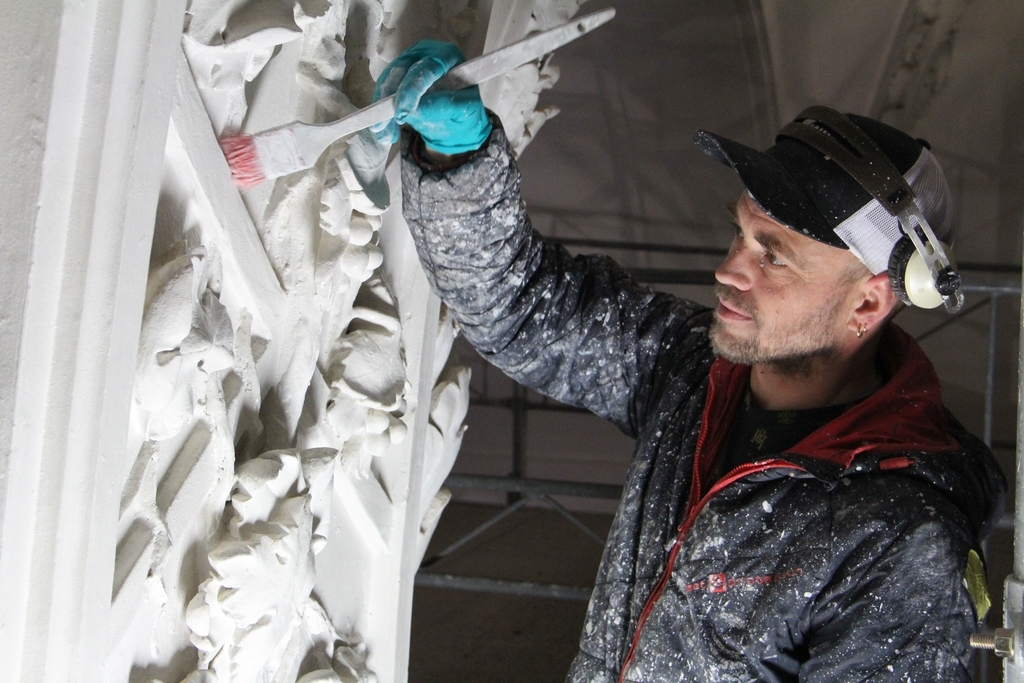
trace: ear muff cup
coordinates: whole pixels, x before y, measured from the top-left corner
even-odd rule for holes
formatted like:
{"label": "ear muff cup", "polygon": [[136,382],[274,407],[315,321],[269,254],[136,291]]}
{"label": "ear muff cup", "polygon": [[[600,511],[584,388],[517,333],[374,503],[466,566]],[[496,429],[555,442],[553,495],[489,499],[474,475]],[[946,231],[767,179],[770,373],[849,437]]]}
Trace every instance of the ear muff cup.
{"label": "ear muff cup", "polygon": [[[903,236],[894,247],[890,257],[888,272],[889,280],[893,290],[905,304],[927,309],[936,308],[944,303],[944,299],[938,288],[922,255],[917,251],[909,237]],[[956,264],[951,250],[946,244],[941,243],[950,260],[950,273],[955,274]]]}

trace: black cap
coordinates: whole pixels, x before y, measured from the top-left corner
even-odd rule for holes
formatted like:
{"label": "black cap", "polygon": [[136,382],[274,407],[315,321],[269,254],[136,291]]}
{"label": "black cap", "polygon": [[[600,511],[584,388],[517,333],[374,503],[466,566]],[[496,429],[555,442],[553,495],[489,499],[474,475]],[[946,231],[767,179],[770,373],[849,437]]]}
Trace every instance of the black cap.
{"label": "black cap", "polygon": [[[773,146],[763,152],[700,129],[694,135],[694,142],[703,152],[734,169],[745,187],[762,210],[775,220],[816,240],[829,245],[846,249],[847,245],[833,229],[871,201],[873,196],[834,161],[810,146],[794,138],[780,135]],[[846,113],[847,118],[871,138],[901,174],[905,174],[917,161],[924,147],[923,143],[898,130],[876,120]]]}

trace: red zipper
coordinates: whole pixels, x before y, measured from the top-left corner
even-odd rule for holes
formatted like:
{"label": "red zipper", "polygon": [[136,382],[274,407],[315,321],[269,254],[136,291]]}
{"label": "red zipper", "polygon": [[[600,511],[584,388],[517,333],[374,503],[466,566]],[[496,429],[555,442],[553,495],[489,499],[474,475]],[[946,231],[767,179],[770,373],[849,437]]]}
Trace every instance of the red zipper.
{"label": "red zipper", "polygon": [[[678,534],[660,579],[646,602],[639,618],[630,647],[621,669],[618,681],[624,683],[626,674],[635,655],[642,629],[654,606],[668,582],[681,544],[693,525],[697,516],[711,498],[726,486],[748,475],[770,469],[786,467],[803,471],[803,468],[781,459],[742,464],[725,475],[695,504],[689,510],[687,516],[678,528]],[[699,492],[699,473],[695,457],[694,484],[691,490],[691,502],[694,495]],[[695,453],[699,454],[704,437],[702,432]]]}

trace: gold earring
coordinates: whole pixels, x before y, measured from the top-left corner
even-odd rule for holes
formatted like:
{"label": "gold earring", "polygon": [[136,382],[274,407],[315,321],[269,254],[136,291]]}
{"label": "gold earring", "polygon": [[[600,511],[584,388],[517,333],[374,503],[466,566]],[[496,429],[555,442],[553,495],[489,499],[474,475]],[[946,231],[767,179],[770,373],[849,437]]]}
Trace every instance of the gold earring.
{"label": "gold earring", "polygon": [[866,328],[863,324],[859,324],[856,334],[857,338],[862,338],[865,332],[866,332]]}

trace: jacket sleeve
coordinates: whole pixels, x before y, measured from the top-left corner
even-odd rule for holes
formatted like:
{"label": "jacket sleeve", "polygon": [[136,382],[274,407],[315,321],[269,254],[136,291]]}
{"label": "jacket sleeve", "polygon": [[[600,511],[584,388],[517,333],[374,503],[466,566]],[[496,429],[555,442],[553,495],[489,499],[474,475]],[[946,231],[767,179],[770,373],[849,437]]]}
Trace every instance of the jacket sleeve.
{"label": "jacket sleeve", "polygon": [[622,268],[604,256],[571,256],[563,247],[545,241],[532,229],[520,195],[520,177],[500,123],[496,119],[490,142],[459,167],[442,172],[427,171],[416,162],[412,149],[419,139],[407,132],[403,133],[403,210],[431,286],[452,310],[465,335],[481,355],[521,383],[558,400],[592,410],[634,436],[651,398],[652,377],[660,354],[669,346],[680,347],[676,337],[693,338],[693,314],[706,309],[638,285]]}
{"label": "jacket sleeve", "polygon": [[835,528],[839,543],[852,549],[843,559],[835,576],[819,597],[808,644],[809,658],[800,669],[800,682],[812,683],[935,681],[968,683],[971,679],[969,636],[976,628],[974,608],[962,579],[970,545],[961,528],[953,520],[960,516],[954,509],[944,510],[918,502],[918,512],[909,519],[860,524],[850,527],[840,521]]}

